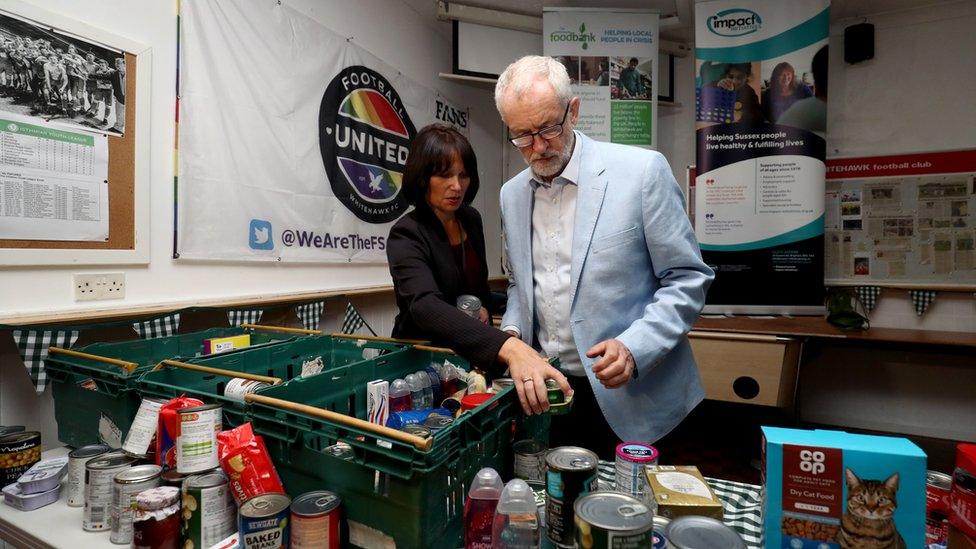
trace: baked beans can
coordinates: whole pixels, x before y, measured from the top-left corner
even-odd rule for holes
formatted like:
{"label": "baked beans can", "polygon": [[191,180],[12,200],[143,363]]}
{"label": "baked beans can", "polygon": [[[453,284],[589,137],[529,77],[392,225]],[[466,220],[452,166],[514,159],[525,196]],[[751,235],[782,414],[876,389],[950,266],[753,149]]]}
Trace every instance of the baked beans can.
{"label": "baked beans can", "polygon": [[122,448],[125,453],[140,458],[146,458],[157,431],[160,410],[165,401],[151,398],[144,398],[126,435]]}
{"label": "baked beans can", "polygon": [[183,547],[187,549],[206,549],[234,533],[236,526],[236,507],[229,488],[228,479],[221,471],[191,476],[184,480],[182,490],[182,521],[185,540]]}
{"label": "baked beans can", "polygon": [[127,455],[119,451],[109,453],[88,461],[85,465],[85,496],[83,520],[83,529],[87,531],[101,531],[109,529],[113,490],[114,478],[117,473],[129,468],[136,462],[136,458]]}
{"label": "baked beans can", "polygon": [[217,450],[217,433],[222,429],[222,406],[218,404],[179,409],[177,412],[179,417],[180,433],[177,441],[176,470],[182,473],[197,473],[213,469],[219,466]]}
{"label": "baked beans can", "polygon": [[264,494],[250,499],[243,503],[239,510],[239,521],[238,528],[241,549],[287,549],[289,545],[289,520],[291,500],[286,494]]}
{"label": "baked beans can", "polygon": [[950,502],[952,483],[952,477],[947,474],[931,470],[926,472],[926,529],[925,538],[926,546],[934,544],[946,545],[948,541],[948,520],[950,512]]}
{"label": "baked beans can", "polygon": [[85,496],[85,466],[88,461],[108,453],[110,449],[106,444],[96,444],[79,447],[68,454],[69,460],[65,486],[67,506],[80,507],[84,506]]}
{"label": "baked beans can", "polygon": [[140,492],[135,498],[136,509],[133,518],[133,530],[132,549],[177,549],[181,546],[180,541],[180,490],[172,486],[162,486]]}
{"label": "baked beans can", "polygon": [[291,516],[291,528],[290,537],[291,549],[338,549],[340,545],[340,533],[339,528],[340,514],[339,507],[342,499],[336,494],[328,491],[314,491],[300,495],[292,502],[290,510]]}
{"label": "baked beans can", "polygon": [[599,460],[596,454],[589,450],[577,447],[561,447],[551,450],[546,457],[547,470],[546,477],[546,527],[548,539],[558,546],[575,546],[574,506],[578,498],[597,490],[598,486],[597,471]]}
{"label": "baked beans can", "polygon": [[514,476],[530,482],[545,482],[547,446],[541,442],[533,439],[526,439],[518,441],[513,444],[514,462]]}
{"label": "baked beans can", "polygon": [[6,486],[14,482],[40,460],[41,454],[41,434],[36,431],[26,431],[8,435],[0,438],[0,487]]}
{"label": "baked beans can", "polygon": [[270,384],[260,381],[241,378],[233,378],[227,382],[224,388],[223,395],[227,398],[244,403],[246,395],[272,386]]}
{"label": "baked beans can", "polygon": [[110,542],[118,544],[131,544],[133,537],[132,521],[135,509],[135,497],[141,492],[159,486],[160,480],[161,466],[152,464],[133,466],[118,473],[114,476],[110,522]]}
{"label": "baked beans can", "polygon": [[615,486],[617,491],[639,497],[643,497],[648,490],[645,471],[646,465],[657,465],[659,452],[651,445],[635,442],[623,442],[616,447],[615,470]]}
{"label": "baked beans can", "polygon": [[652,549],[651,538],[654,520],[654,515],[640,500],[630,495],[618,492],[595,492],[579,498],[574,505],[577,547],[584,549],[614,549],[623,547],[635,549]]}

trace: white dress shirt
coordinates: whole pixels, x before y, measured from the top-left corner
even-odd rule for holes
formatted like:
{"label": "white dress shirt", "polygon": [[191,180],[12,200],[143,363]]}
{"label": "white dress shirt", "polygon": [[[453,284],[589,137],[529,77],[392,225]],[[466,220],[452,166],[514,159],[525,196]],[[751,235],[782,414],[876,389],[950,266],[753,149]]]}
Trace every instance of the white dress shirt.
{"label": "white dress shirt", "polygon": [[536,339],[548,357],[558,356],[564,372],[571,375],[586,375],[574,341],[570,323],[570,293],[573,235],[575,223],[578,183],[580,168],[580,139],[576,136],[572,155],[562,173],[547,184],[533,177],[534,201],[532,216],[532,241],[534,307],[536,319]]}

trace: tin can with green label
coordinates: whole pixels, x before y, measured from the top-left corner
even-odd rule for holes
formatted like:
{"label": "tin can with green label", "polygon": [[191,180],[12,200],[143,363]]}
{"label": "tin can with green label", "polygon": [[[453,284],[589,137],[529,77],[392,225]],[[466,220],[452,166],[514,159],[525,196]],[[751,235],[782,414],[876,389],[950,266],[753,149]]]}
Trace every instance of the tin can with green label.
{"label": "tin can with green label", "polygon": [[626,494],[615,492],[597,492],[578,498],[574,506],[576,530],[576,540],[578,549],[606,549],[617,548],[640,549],[653,549],[652,532],[654,524],[654,515],[639,499]]}
{"label": "tin can with green label", "polygon": [[227,478],[221,471],[190,476],[183,481],[182,490],[182,530],[185,541],[183,549],[206,549],[233,534],[236,528],[236,507],[229,488]]}

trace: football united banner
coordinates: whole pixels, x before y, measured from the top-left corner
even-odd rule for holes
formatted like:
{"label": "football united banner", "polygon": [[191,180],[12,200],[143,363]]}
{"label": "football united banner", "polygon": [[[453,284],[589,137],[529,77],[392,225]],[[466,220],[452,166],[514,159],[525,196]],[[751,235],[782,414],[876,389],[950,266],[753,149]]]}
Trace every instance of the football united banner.
{"label": "football united banner", "polygon": [[[193,259],[385,263],[385,245],[390,226],[409,207],[401,190],[403,170],[411,141],[418,128],[437,120],[437,113],[464,110],[414,82],[363,49],[285,3],[240,0],[182,1],[180,25],[179,132],[176,257]],[[454,124],[461,117],[451,112]],[[444,106],[436,110],[438,98]]]}
{"label": "football united banner", "polygon": [[705,261],[716,271],[716,279],[710,289],[706,309],[715,312],[813,312],[823,305],[825,153],[829,0],[759,0],[745,3],[735,0],[713,0],[696,4],[696,107],[697,165],[695,209],[697,219],[695,228]]}
{"label": "football united banner", "polygon": [[552,56],[565,66],[570,77],[573,94],[582,97],[577,128],[591,138],[603,141],[649,147],[656,146],[656,136],[658,32],[659,16],[654,11],[601,8],[545,8],[543,15],[544,55]]}

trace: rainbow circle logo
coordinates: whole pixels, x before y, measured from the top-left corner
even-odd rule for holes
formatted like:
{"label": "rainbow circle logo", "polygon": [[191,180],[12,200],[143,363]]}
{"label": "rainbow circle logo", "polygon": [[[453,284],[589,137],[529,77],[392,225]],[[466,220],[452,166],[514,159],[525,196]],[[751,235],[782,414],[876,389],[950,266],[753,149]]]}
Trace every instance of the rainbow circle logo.
{"label": "rainbow circle logo", "polygon": [[399,218],[409,205],[401,192],[402,176],[411,141],[416,136],[416,130],[407,113],[399,95],[387,79],[375,71],[364,66],[355,65],[345,68],[332,79],[322,99],[319,115],[319,143],[326,172],[334,194],[348,210],[365,222],[377,224],[386,223]]}

